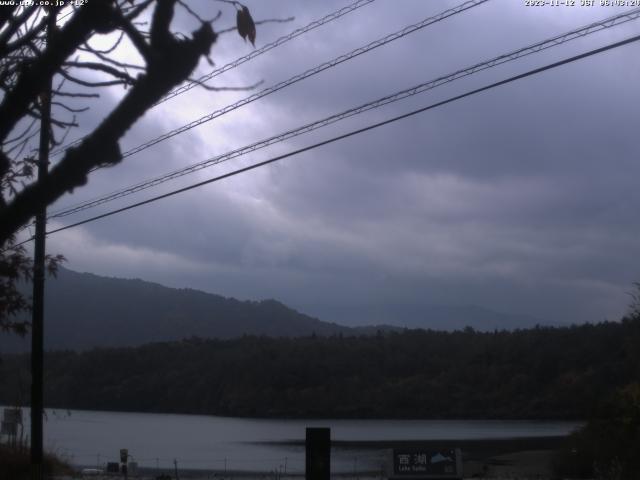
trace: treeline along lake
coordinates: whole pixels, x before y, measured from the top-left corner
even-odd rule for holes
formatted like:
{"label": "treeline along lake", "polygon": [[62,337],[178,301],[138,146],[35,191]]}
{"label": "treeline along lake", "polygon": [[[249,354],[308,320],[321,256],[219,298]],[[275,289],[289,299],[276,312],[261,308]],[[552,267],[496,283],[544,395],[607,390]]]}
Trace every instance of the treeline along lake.
{"label": "treeline along lake", "polygon": [[[48,352],[45,359],[45,400],[47,407],[95,410],[202,414],[224,416],[287,418],[532,419],[583,420],[594,415],[600,403],[618,389],[640,379],[640,317],[621,321],[559,328],[538,328],[514,331],[477,332],[470,329],[453,333],[417,330],[358,337],[347,336],[290,338],[244,337],[232,340],[204,340],[195,338],[178,342],[156,343],[133,348],[94,349],[80,353],[69,351]],[[5,355],[0,366],[0,403],[26,406],[29,398],[28,355]]]}

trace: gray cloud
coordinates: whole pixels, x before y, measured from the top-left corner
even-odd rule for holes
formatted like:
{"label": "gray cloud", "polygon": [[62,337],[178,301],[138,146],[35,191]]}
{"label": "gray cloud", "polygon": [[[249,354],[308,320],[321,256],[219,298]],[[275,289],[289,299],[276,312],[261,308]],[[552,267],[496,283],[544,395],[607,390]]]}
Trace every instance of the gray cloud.
{"label": "gray cloud", "polygon": [[[627,304],[625,293],[637,278],[639,194],[633,180],[638,177],[635,108],[639,96],[632,80],[640,62],[630,46],[473,97],[244,175],[51,237],[51,249],[68,255],[70,268],[122,276],[135,276],[176,286],[189,286],[242,298],[274,297],[321,318],[349,323],[406,322],[430,304],[482,305],[500,311],[529,314],[548,321],[594,321],[621,316]],[[69,199],[73,202],[172,170],[429,79],[614,13],[613,9],[528,9],[516,2],[495,1],[354,60],[152,148],[94,177],[89,186]],[[441,3],[403,2],[402,7],[380,0],[330,26],[324,27],[221,77],[215,84],[245,85],[264,78],[267,86],[444,8]],[[163,186],[158,193],[424,105],[625,36],[635,24],[509,64],[269,149]],[[213,93],[194,90],[149,113],[122,143],[125,149],[247,95],[241,92]],[[297,2],[258,3],[253,10],[256,18],[296,16],[295,25],[275,24],[259,28],[258,41],[267,41],[341,6],[342,2],[304,4]],[[218,65],[249,48],[233,36],[223,36],[213,53]],[[99,117],[100,105],[91,115]]]}

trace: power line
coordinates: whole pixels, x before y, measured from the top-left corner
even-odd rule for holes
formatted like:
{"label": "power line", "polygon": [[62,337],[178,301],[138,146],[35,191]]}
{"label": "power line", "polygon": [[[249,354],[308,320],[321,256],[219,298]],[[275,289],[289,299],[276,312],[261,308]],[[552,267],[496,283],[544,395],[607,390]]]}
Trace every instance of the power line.
{"label": "power line", "polygon": [[[535,75],[582,59],[635,42],[640,40],[640,34],[627,39],[549,64],[467,92],[386,120],[310,145],[234,171],[221,175],[139,202],[59,228],[46,232],[51,234],[66,230],[104,218],[175,195],[246,172],[325,145],[339,141],[400,120],[414,116],[418,114],[494,88]],[[16,245],[20,245],[32,239],[29,239]]]}
{"label": "power line", "polygon": [[[353,3],[329,14],[289,33],[258,49],[253,50],[252,52],[206,74],[193,81],[173,90],[151,107],[152,108],[199,85],[216,77],[223,73],[251,60],[256,57],[269,51],[294,39],[303,34],[352,12],[375,1],[376,0],[358,0]],[[52,154],[54,156],[83,141],[87,137],[82,137],[56,150]]]}
{"label": "power line", "polygon": [[564,43],[615,26],[640,18],[640,8],[638,8],[570,31],[474,65],[420,84],[339,113],[271,137],[158,177],[131,186],[94,199],[80,203],[54,213],[48,218],[61,218],[158,185],[194,172],[229,160],[312,131],[350,117],[412,96],[476,73]]}
{"label": "power line", "polygon": [[222,108],[146,142],[123,153],[122,158],[131,156],[172,137],[185,132],[239,108],[294,84],[352,59],[417,31],[487,2],[488,0],[469,0],[459,5],[433,16],[429,17],[361,47],[355,49],[288,79],[247,97],[235,103]]}
{"label": "power line", "polygon": [[[426,18],[419,22],[358,48],[288,79],[241,100],[175,129],[123,153],[121,158],[126,158],[165,140],[189,130],[221,116],[229,112],[300,81],[376,48],[403,37],[418,30],[479,5],[490,0],[471,0],[450,9],[444,11],[434,16]],[[102,167],[97,167],[91,170],[92,172]]]}
{"label": "power line", "polygon": [[[123,159],[138,153],[156,144],[192,129],[239,108],[294,84],[352,59],[424,28],[489,1],[490,0],[468,0],[462,4],[425,19],[349,52],[292,77],[284,81],[262,90],[239,101],[224,107],[182,126],[168,132],[137,146],[125,152],[121,155]],[[92,172],[105,167],[96,167],[91,170]]]}
{"label": "power line", "polygon": [[273,42],[253,51],[252,52],[209,73],[168,93],[163,99],[156,103],[156,105],[160,104],[193,88],[204,82],[208,81],[219,75],[244,63],[303,34],[324,24],[328,23],[349,13],[371,3],[376,0],[359,0],[351,4],[303,27],[295,30],[289,34],[281,37]]}

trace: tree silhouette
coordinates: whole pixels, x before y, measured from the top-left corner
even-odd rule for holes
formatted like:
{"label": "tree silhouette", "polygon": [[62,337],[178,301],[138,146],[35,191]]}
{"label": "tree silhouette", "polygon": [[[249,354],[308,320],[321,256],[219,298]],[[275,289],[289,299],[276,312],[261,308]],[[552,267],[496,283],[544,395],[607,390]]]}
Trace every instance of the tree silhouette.
{"label": "tree silhouette", "polygon": [[[117,165],[122,159],[118,142],[145,112],[171,90],[189,78],[201,59],[207,57],[218,36],[212,24],[221,14],[207,21],[195,8],[210,8],[217,1],[237,10],[237,29],[243,38],[255,39],[255,26],[246,5],[230,0],[213,0],[189,4],[187,0],[88,0],[57,6],[25,6],[11,5],[0,7],[0,145],[0,328],[24,332],[27,324],[11,321],[12,316],[29,306],[16,287],[16,282],[29,278],[31,263],[22,247],[15,244],[15,235],[40,209],[86,183],[90,172],[95,168]],[[99,125],[74,146],[65,150],[43,181],[33,181],[34,164],[33,143],[38,134],[43,105],[49,100],[53,106],[50,131],[50,148],[61,145],[70,128],[78,125],[77,116],[86,110],[86,106],[77,107],[78,101],[90,102],[101,88],[122,85],[124,93],[117,104],[105,114]],[[173,33],[170,27],[179,8],[196,20],[198,27],[190,33]],[[142,60],[139,64],[124,64],[114,52],[126,42],[136,50]],[[89,42],[98,34],[114,40],[110,47],[98,49]],[[53,273],[62,257],[48,257],[48,267]],[[44,98],[49,82],[53,84],[51,98]],[[47,28],[51,15],[55,16],[55,28]]]}

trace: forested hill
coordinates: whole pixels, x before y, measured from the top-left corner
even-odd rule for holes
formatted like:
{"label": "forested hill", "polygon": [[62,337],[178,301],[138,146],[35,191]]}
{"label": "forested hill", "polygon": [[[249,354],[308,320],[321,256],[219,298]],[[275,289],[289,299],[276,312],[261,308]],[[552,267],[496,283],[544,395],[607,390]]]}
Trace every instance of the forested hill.
{"label": "forested hill", "polygon": [[[192,336],[223,338],[232,338],[247,334],[279,336],[328,335],[346,332],[350,329],[333,323],[325,322],[296,311],[275,300],[243,301],[191,289],[176,289],[137,279],[112,278],[60,269],[57,279],[48,279],[45,291],[46,323],[45,348],[80,350],[98,346],[134,346],[156,341],[178,340]],[[5,333],[0,335],[0,353],[29,351],[29,342]]]}
{"label": "forested hill", "polygon": [[[542,322],[532,317],[503,313],[472,305],[431,305],[417,310],[407,306],[395,306],[396,313],[390,311],[383,315],[397,326],[380,325],[351,328],[315,318],[295,310],[275,300],[243,301],[191,289],[172,288],[137,279],[110,278],[61,268],[57,278],[48,278],[45,290],[45,350],[62,349],[83,350],[95,347],[137,346],[151,342],[179,340],[192,337],[227,339],[248,335],[286,336],[295,337],[315,334],[321,336],[344,334],[358,335],[374,333],[379,330],[400,330],[399,324],[414,328],[459,329],[469,325],[481,330],[510,329],[532,326]],[[30,340],[0,331],[0,354],[26,352],[30,350]],[[25,291],[29,296],[30,286],[25,285]]]}
{"label": "forested hill", "polygon": [[[299,339],[251,337],[229,340],[197,340],[151,344],[136,348],[98,349],[82,353],[59,352],[46,355],[45,400],[50,407],[156,412],[177,412],[220,415],[280,417],[533,418],[581,419],[589,416],[595,406],[617,388],[640,380],[640,317],[623,321],[563,328],[539,328],[509,332],[479,333],[468,329],[451,333],[417,330],[362,337],[307,337]],[[27,402],[28,376],[23,369],[28,364],[27,356],[4,356],[0,369],[0,403]]]}

